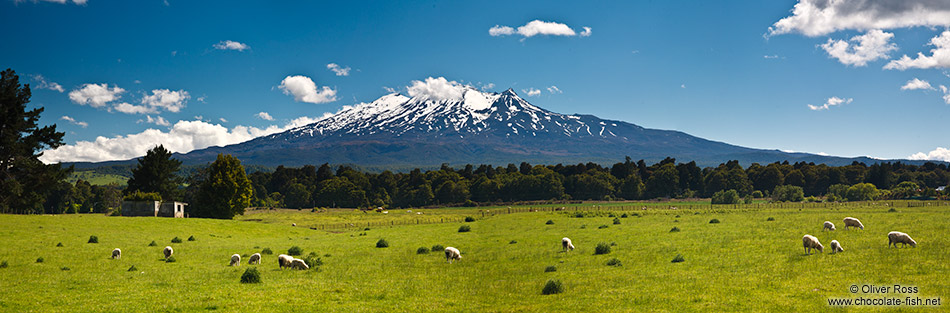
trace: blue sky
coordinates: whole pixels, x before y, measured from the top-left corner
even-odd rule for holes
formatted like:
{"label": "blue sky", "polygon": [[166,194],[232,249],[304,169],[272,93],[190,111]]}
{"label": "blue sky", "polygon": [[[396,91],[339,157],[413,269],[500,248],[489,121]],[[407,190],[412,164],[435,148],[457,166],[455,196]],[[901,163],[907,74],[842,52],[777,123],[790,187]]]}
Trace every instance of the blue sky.
{"label": "blue sky", "polygon": [[396,2],[368,1],[297,2],[141,1],[3,1],[0,5],[0,25],[6,30],[0,60],[33,87],[32,105],[46,107],[41,122],[66,132],[64,148],[46,153],[45,161],[95,161],[133,158],[159,142],[176,152],[236,142],[311,122],[346,105],[376,100],[390,88],[404,92],[413,81],[441,77],[498,92],[511,88],[534,104],[559,113],[591,114],[653,128],[678,130],[705,138],[749,147],[880,158],[924,158],[950,160],[946,121],[950,119],[950,72],[950,4],[903,0],[855,1],[630,1],[589,3],[575,1],[499,2],[418,1]]}

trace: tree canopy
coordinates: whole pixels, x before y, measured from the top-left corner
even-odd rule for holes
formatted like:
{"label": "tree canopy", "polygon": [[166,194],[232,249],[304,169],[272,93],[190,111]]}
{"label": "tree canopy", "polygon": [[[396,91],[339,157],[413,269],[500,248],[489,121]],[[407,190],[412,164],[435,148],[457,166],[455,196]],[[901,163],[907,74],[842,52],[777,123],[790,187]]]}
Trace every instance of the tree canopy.
{"label": "tree canopy", "polygon": [[196,197],[197,203],[192,204],[192,215],[196,217],[204,217],[226,219],[230,219],[239,214],[243,214],[246,208],[250,206],[254,193],[251,183],[246,174],[240,160],[230,155],[219,154],[215,162],[211,163],[208,169],[205,180],[200,182]]}
{"label": "tree canopy", "polygon": [[178,189],[183,180],[176,175],[182,163],[181,161],[172,158],[172,153],[161,145],[159,145],[148,151],[144,157],[138,159],[138,164],[132,171],[132,176],[128,181],[128,186],[125,191],[127,195],[135,191],[150,192],[155,192],[161,195],[162,199],[166,201],[173,201],[180,200]]}

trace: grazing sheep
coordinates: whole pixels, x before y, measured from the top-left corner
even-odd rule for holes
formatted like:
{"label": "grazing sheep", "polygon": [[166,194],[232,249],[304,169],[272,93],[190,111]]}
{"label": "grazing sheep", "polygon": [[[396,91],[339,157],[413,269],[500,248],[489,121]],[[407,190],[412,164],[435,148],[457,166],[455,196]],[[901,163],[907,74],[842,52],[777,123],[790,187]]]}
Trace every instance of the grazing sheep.
{"label": "grazing sheep", "polygon": [[849,227],[857,227],[863,230],[864,228],[863,224],[857,219],[852,217],[845,217],[843,221],[846,227],[846,231]]}
{"label": "grazing sheep", "polygon": [[255,253],[249,257],[248,264],[260,264],[261,257],[260,253]]}
{"label": "grazing sheep", "polygon": [[838,252],[842,252],[844,251],[840,243],[836,240],[832,240],[830,243],[830,248],[832,249],[831,253],[834,254]]}
{"label": "grazing sheep", "polygon": [[888,233],[888,237],[889,241],[888,248],[893,244],[895,248],[897,244],[900,243],[904,244],[904,248],[909,243],[912,247],[916,247],[917,243],[908,234],[901,232],[893,231]]}
{"label": "grazing sheep", "polygon": [[301,259],[294,258],[291,262],[290,266],[292,269],[305,270],[309,269],[309,266]]}
{"label": "grazing sheep", "polygon": [[453,247],[449,247],[445,248],[445,254],[447,262],[451,263],[452,260],[460,260],[462,257],[459,250]]}
{"label": "grazing sheep", "polygon": [[576,248],[574,246],[572,243],[571,239],[565,237],[563,238],[562,239],[562,249],[565,251],[570,251]]}
{"label": "grazing sheep", "polygon": [[292,262],[294,258],[288,255],[282,254],[280,254],[277,259],[278,259],[279,264],[279,268],[290,267]]}
{"label": "grazing sheep", "polygon": [[115,248],[112,252],[112,258],[115,259],[119,259],[121,256],[121,251],[119,248]]}
{"label": "grazing sheep", "polygon": [[812,249],[817,249],[818,251],[823,253],[823,246],[816,237],[807,234],[803,236],[803,245],[806,252],[806,254],[811,254],[810,251]]}
{"label": "grazing sheep", "polygon": [[230,266],[232,266],[239,265],[240,263],[241,256],[238,254],[233,254],[231,257],[230,262]]}
{"label": "grazing sheep", "polygon": [[167,246],[163,249],[163,253],[166,259],[167,259],[172,256],[173,252],[173,251],[172,247],[168,246]]}
{"label": "grazing sheep", "polygon": [[292,223],[292,227],[296,227],[297,226],[296,223]]}
{"label": "grazing sheep", "polygon": [[827,229],[828,230],[832,231],[836,230],[836,229],[833,223],[829,221],[825,221],[823,225],[823,231]]}

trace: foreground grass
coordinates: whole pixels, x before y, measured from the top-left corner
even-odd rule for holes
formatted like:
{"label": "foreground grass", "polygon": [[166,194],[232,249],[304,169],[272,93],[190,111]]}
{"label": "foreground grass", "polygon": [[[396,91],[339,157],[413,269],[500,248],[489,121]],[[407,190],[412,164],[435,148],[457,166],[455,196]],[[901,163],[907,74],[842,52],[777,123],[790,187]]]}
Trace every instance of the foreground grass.
{"label": "foreground grass", "polygon": [[[110,217],[95,215],[29,216],[0,215],[0,232],[5,238],[0,248],[0,260],[10,264],[0,272],[0,311],[137,311],[160,312],[223,310],[295,311],[599,311],[787,311],[797,312],[838,310],[827,306],[827,297],[854,298],[848,291],[850,284],[917,285],[920,298],[950,296],[948,221],[950,207],[899,208],[890,214],[884,206],[846,206],[832,208],[774,209],[654,209],[618,212],[598,211],[579,219],[574,212],[538,212],[478,217],[477,222],[381,227],[341,232],[328,232],[288,226],[291,220],[320,224],[322,218],[337,220],[357,219],[358,212],[259,212],[235,221],[185,219]],[[293,245],[319,254],[325,263],[318,270],[302,271],[279,270],[275,258]],[[239,284],[240,277],[247,265],[227,267],[230,254],[248,254],[270,247],[275,255],[265,255],[260,270],[263,284]],[[833,238],[843,243],[845,253],[805,255],[800,240],[805,233],[817,236],[826,246]],[[886,233],[893,230],[908,232],[920,243],[917,249],[887,249]],[[448,265],[440,251],[418,256],[416,249],[438,244],[460,248],[464,259]],[[565,293],[541,296],[541,288],[550,278],[562,281]],[[865,231],[844,231],[840,220],[847,215],[862,219]],[[176,263],[163,263],[160,249],[167,245],[174,247]],[[571,237],[578,250],[568,253],[560,252],[560,237]],[[473,213],[450,210],[425,210],[431,216],[461,216]],[[610,254],[592,255],[597,242],[614,243]],[[827,219],[839,225],[838,232],[821,232],[821,223]],[[110,251],[118,246],[124,252],[121,260],[111,260]],[[185,239],[193,235],[197,240],[173,244],[169,241],[175,236]],[[629,214],[617,226],[609,215]],[[390,248],[374,248],[381,237],[389,241]],[[622,266],[606,266],[608,259],[620,259]],[[472,232],[458,233],[461,224],[471,225]],[[99,237],[99,244],[85,243],[91,234]],[[686,262],[669,262],[679,253]],[[556,266],[556,272],[544,272],[547,266]],[[714,217],[722,223],[709,224]],[[153,239],[159,246],[147,246]]]}

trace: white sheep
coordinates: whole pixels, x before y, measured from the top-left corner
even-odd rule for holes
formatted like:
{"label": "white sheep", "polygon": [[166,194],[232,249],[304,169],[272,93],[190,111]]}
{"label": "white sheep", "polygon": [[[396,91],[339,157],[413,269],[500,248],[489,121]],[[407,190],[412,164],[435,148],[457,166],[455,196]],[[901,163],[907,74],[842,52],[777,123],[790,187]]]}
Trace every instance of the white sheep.
{"label": "white sheep", "polygon": [[843,221],[846,227],[846,231],[849,227],[857,227],[863,230],[864,228],[863,224],[857,219],[852,217],[845,217]]}
{"label": "white sheep", "polygon": [[230,265],[228,266],[232,266],[239,265],[240,263],[241,256],[238,254],[233,254],[230,259]]}
{"label": "white sheep", "polygon": [[901,232],[893,231],[888,233],[888,237],[889,241],[888,248],[893,244],[895,248],[897,244],[900,243],[904,244],[904,248],[909,243],[912,247],[916,247],[917,243],[908,234]]}
{"label": "white sheep", "polygon": [[301,259],[294,258],[291,262],[290,266],[292,269],[305,270],[309,269],[309,266]]}
{"label": "white sheep", "polygon": [[163,249],[163,253],[166,259],[167,259],[172,256],[173,252],[174,252],[172,248],[173,247],[167,246]]}
{"label": "white sheep", "polygon": [[290,267],[292,262],[294,258],[288,255],[282,254],[280,254],[277,259],[279,264],[279,267],[282,268],[286,267]]}
{"label": "white sheep", "polygon": [[562,239],[562,249],[565,251],[570,251],[576,248],[574,246],[572,243],[571,239],[565,237],[563,238]]}
{"label": "white sheep", "polygon": [[292,223],[292,227],[296,227],[297,226],[296,223]]}
{"label": "white sheep", "polygon": [[836,230],[836,229],[833,223],[829,221],[825,221],[823,225],[823,231],[827,229],[828,230],[832,231]]}
{"label": "white sheep", "polygon": [[445,254],[447,262],[451,263],[452,260],[460,260],[462,257],[459,250],[453,247],[449,247],[445,248]]}
{"label": "white sheep", "polygon": [[812,249],[817,249],[818,251],[823,253],[823,246],[816,237],[807,234],[803,236],[803,245],[806,252],[806,254],[811,254],[810,251]]}
{"label": "white sheep", "polygon": [[260,264],[261,256],[261,254],[259,253],[254,253],[249,257],[248,264]]}
{"label": "white sheep", "polygon": [[832,240],[830,243],[831,253],[833,254],[838,252],[842,252],[844,251],[840,243],[836,240]]}
{"label": "white sheep", "polygon": [[119,248],[115,248],[112,252],[112,258],[115,259],[119,259],[121,256],[121,251]]}

